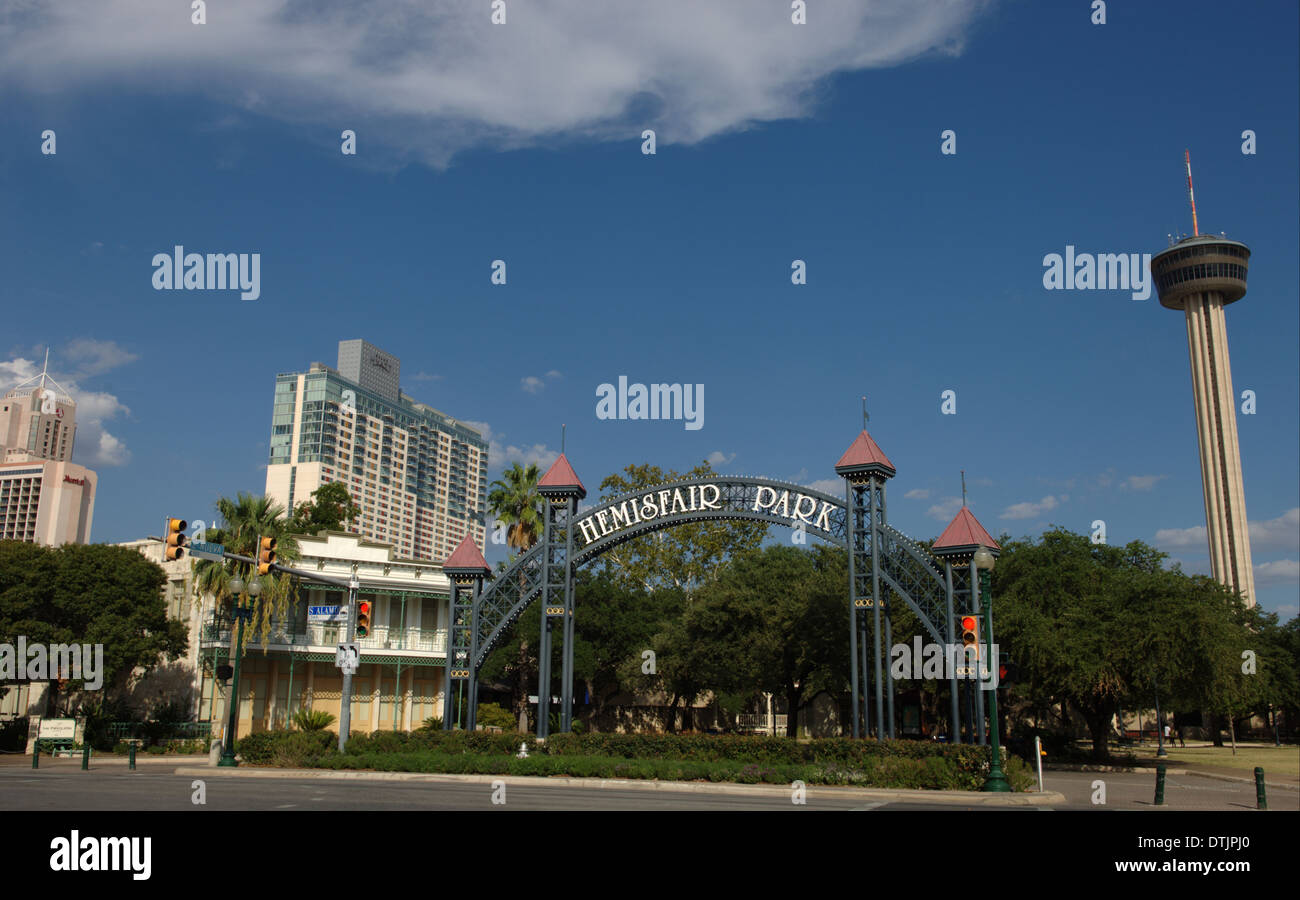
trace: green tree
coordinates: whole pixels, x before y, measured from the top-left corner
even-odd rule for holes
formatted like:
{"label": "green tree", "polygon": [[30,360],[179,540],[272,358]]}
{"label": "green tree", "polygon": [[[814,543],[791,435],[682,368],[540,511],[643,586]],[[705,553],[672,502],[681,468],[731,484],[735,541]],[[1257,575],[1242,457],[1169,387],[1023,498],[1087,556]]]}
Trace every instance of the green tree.
{"label": "green tree", "polygon": [[797,735],[797,715],[807,698],[823,687],[841,689],[848,666],[848,643],[843,625],[844,589],[847,582],[847,558],[844,550],[821,545],[806,551],[780,543],[736,557],[686,610],[681,631],[688,665],[702,685],[733,695],[747,695],[756,690],[785,697],[788,736]]}
{"label": "green tree", "polygon": [[100,544],[68,544],[55,549],[22,542],[0,541],[0,642],[14,645],[21,634],[31,644],[103,644],[103,682],[105,694],[123,689],[136,668],[150,669],[166,659],[175,660],[184,654],[188,645],[185,623],[168,619],[162,589],[167,579],[162,569],[133,549]]}
{"label": "green tree", "polygon": [[[208,540],[222,543],[227,551],[251,558],[256,556],[259,537],[276,538],[278,561],[289,563],[299,559],[298,547],[283,506],[268,497],[240,492],[235,499],[220,497],[215,504],[224,524],[220,527],[208,529]],[[274,573],[258,577],[262,592],[254,603],[251,629],[246,630],[246,642],[256,633],[265,643],[274,621],[287,619],[289,603],[297,596],[296,582],[286,573]],[[222,561],[194,559],[195,593],[213,595],[217,608],[226,607],[228,616],[235,600],[230,591],[230,581],[237,576],[246,583],[253,577],[249,565],[226,560]]]}
{"label": "green tree", "polygon": [[1243,624],[1241,602],[1213,580],[1162,568],[1167,555],[1137,540],[1123,547],[1093,544],[1088,537],[1057,528],[1044,533],[1040,541],[1008,541],[993,575],[994,615],[998,642],[1019,664],[1022,684],[1038,709],[1058,704],[1079,710],[1088,724],[1095,758],[1105,758],[1112,719],[1123,704],[1152,705],[1157,685],[1163,702],[1173,707],[1200,706],[1229,713],[1250,706],[1258,683],[1240,679],[1241,651],[1250,634]]}
{"label": "green tree", "polygon": [[321,531],[341,531],[361,514],[361,508],[353,501],[343,482],[328,482],[312,492],[312,500],[298,505],[287,526],[288,531],[298,534],[314,535]]}
{"label": "green tree", "polygon": [[[664,588],[672,588],[683,593],[689,603],[701,586],[713,582],[727,558],[760,547],[767,528],[766,523],[747,521],[697,522],[679,525],[635,538],[609,550],[600,557],[599,566],[606,575],[617,582],[651,593]],[[601,482],[601,501],[678,480],[710,477],[716,474],[706,461],[683,474],[647,464],[629,465],[619,474],[612,474]]]}

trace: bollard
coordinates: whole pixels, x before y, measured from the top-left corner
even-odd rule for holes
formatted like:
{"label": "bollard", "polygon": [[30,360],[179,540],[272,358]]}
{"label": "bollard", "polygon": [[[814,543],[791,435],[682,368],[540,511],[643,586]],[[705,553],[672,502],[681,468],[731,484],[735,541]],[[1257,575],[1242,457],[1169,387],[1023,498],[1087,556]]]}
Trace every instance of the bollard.
{"label": "bollard", "polygon": [[1262,810],[1267,810],[1267,805],[1264,778],[1264,770],[1260,767],[1255,767],[1254,771],[1257,801],[1257,809]]}
{"label": "bollard", "polygon": [[39,740],[34,744],[34,748],[32,760],[32,769],[39,769],[39,752],[40,754]]}
{"label": "bollard", "polygon": [[81,770],[88,770],[91,752],[91,748],[89,743],[83,745],[82,761]]}
{"label": "bollard", "polygon": [[136,745],[133,741],[129,746],[129,770],[136,770]]}
{"label": "bollard", "polygon": [[1164,804],[1164,796],[1166,773],[1166,768],[1163,764],[1157,765],[1157,775],[1154,805],[1159,806]]}

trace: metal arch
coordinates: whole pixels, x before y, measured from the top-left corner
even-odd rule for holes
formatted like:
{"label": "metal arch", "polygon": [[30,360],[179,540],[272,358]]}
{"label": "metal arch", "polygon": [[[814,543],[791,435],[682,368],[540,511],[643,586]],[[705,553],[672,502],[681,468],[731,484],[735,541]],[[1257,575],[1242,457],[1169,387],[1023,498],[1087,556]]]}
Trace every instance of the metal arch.
{"label": "metal arch", "polygon": [[[763,478],[714,477],[679,480],[656,485],[653,492],[644,489],[615,497],[582,512],[581,520],[661,490],[674,490],[707,484],[719,487],[721,508],[681,512],[634,524],[588,543],[574,552],[572,563],[574,570],[628,540],[681,524],[708,521],[754,521],[791,527],[800,520],[753,508],[760,487],[800,494],[818,501],[810,517],[814,519],[826,503],[828,530],[803,523],[807,533],[847,546],[847,509],[842,499],[792,483]],[[911,540],[891,526],[883,526],[881,574],[893,591],[901,595],[934,637],[942,642],[948,628],[944,602],[946,595],[945,580]],[[480,592],[475,618],[478,641],[471,668],[476,672],[501,636],[541,592],[543,575],[543,548],[540,542],[500,573]],[[945,623],[941,632],[934,623]]]}
{"label": "metal arch", "polygon": [[883,545],[881,575],[919,617],[922,623],[939,643],[952,642],[951,627],[946,614],[946,581],[922,555],[920,548],[899,532],[886,524]]}

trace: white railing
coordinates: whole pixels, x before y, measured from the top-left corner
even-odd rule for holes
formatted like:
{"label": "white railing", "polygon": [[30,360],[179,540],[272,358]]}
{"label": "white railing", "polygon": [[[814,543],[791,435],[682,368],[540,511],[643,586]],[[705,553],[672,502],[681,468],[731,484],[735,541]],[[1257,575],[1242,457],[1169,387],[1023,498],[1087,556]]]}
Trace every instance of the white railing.
{"label": "white railing", "polygon": [[[357,638],[356,642],[363,651],[405,651],[440,654],[445,654],[447,639],[445,629],[422,630],[417,628],[405,629],[391,629],[387,626],[375,626],[366,638]],[[323,647],[332,648],[345,639],[347,630],[341,625],[311,623],[291,629],[287,628],[281,623],[275,623],[266,638],[265,646]],[[209,620],[204,629],[203,640],[205,644],[228,644],[230,640],[230,623],[222,622],[218,632]],[[254,632],[249,640],[251,645],[262,645],[261,634]]]}
{"label": "white railing", "polygon": [[785,734],[787,726],[787,715],[781,713],[771,717],[765,713],[745,713],[737,716],[737,727],[739,731],[751,732]]}

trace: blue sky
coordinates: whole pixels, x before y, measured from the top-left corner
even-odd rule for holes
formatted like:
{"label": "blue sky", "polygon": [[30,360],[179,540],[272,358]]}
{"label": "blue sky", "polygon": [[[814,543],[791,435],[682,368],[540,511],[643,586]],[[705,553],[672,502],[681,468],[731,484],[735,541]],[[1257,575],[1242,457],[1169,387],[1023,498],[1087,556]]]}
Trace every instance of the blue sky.
{"label": "blue sky", "polygon": [[[1260,603],[1293,617],[1300,588],[1300,359],[1297,354],[1298,16],[1295,3],[1110,3],[1106,25],[1091,25],[1088,2],[810,3],[807,26],[790,25],[788,3],[510,4],[507,25],[491,26],[487,4],[386,3],[381,17],[345,1],[213,4],[206,26],[144,0],[47,5],[0,2],[0,244],[4,269],[0,383],[16,382],[52,346],[52,367],[81,401],[77,460],[100,472],[93,539],[118,542],[157,532],[162,515],[203,518],[218,495],[263,488],[275,374],[335,360],[337,341],[361,337],[401,357],[404,391],[454,416],[489,426],[492,478],[511,460],[552,460],[566,422],[569,457],[593,494],[603,476],[639,461],[681,470],[712,456],[720,471],[821,483],[861,426],[860,396],[868,395],[871,432],[899,470],[890,488],[890,521],[916,538],[935,537],[960,504],[959,470],[966,469],[971,509],[993,534],[1036,535],[1053,523],[1082,533],[1103,518],[1110,542],[1151,541],[1194,571],[1209,572],[1185,330],[1181,315],[1123,291],[1045,291],[1046,253],[1156,253],[1191,226],[1181,159],[1190,147],[1201,231],[1224,232],[1252,247],[1249,295],[1226,310],[1235,391],[1255,390],[1258,413],[1237,417]],[[178,243],[193,251],[261,253],[261,299],[245,302],[231,292],[153,291],[151,258]],[[705,385],[704,423],[597,420],[596,387],[619,379]],[[339,153],[341,130],[357,131],[357,156]],[[492,260],[507,261],[507,285],[490,284]],[[657,130],[657,154],[641,153],[643,128]],[[940,414],[942,391],[956,391],[957,415]],[[794,259],[806,261],[807,285],[790,283]],[[43,130],[56,131],[57,154],[40,153]],[[940,154],[943,130],[956,132],[956,155]],[[1242,154],[1243,130],[1256,132],[1257,154]]]}

